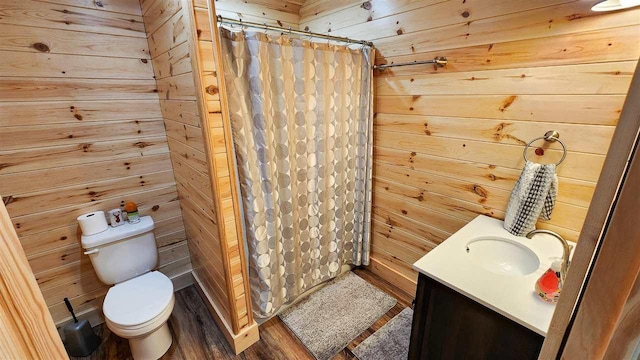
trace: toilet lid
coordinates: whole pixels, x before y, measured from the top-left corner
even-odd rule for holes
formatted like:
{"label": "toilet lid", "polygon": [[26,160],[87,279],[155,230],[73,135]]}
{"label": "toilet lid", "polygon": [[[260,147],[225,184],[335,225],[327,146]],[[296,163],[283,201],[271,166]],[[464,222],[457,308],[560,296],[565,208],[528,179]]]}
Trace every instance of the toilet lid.
{"label": "toilet lid", "polygon": [[116,324],[124,326],[132,326],[144,323],[159,315],[170,303],[173,292],[173,285],[170,279],[163,274],[157,271],[153,271],[115,285],[109,289],[105,298],[103,306],[103,311],[106,318]]}

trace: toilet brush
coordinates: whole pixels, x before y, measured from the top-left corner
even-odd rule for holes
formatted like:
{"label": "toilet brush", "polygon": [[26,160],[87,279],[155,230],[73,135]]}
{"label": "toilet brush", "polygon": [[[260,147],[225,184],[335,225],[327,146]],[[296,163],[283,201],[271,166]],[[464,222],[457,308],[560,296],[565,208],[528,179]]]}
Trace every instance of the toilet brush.
{"label": "toilet brush", "polygon": [[71,304],[68,298],[64,298],[64,301],[73,318],[73,322],[64,326],[65,346],[69,355],[76,357],[82,357],[90,355],[101,343],[101,339],[94,332],[88,320],[78,321]]}

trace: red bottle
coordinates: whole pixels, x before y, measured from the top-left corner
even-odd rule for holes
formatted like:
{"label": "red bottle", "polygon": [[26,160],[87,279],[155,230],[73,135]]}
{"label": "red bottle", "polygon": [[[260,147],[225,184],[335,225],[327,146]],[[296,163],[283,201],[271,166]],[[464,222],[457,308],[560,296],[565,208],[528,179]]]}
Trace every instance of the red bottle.
{"label": "red bottle", "polygon": [[557,303],[559,298],[562,287],[561,270],[562,262],[559,260],[553,262],[550,268],[537,280],[535,288],[538,295],[543,301],[551,303]]}

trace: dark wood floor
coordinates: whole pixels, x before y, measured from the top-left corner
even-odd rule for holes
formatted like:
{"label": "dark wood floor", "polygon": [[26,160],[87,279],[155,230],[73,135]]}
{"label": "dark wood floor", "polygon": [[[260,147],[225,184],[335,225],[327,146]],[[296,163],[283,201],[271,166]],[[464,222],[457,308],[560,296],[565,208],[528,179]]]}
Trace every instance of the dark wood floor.
{"label": "dark wood floor", "polygon": [[[233,353],[195,288],[192,286],[176,292],[176,303],[169,323],[174,339],[172,346],[163,359],[189,360],[194,359],[315,359],[304,346],[279,318],[275,317],[260,326],[260,340],[238,356]],[[368,271],[363,269],[355,269],[354,273],[397,299],[397,304],[368,329],[355,339],[341,352],[335,356],[333,360],[356,359],[351,351],[361,342],[376,331],[406,307],[410,307],[413,297]],[[111,333],[104,324],[95,327],[96,332],[104,339],[99,348],[89,357],[81,359],[131,359],[128,341],[120,338]]]}

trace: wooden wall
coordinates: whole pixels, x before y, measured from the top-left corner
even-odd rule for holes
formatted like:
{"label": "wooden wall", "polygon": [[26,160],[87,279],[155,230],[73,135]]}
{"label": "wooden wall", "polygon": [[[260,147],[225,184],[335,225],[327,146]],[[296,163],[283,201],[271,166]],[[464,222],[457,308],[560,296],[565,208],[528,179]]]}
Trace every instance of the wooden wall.
{"label": "wooden wall", "polygon": [[68,296],[79,313],[100,309],[107,287],[97,279],[89,260],[80,247],[76,216],[90,211],[117,208],[129,200],[139,204],[142,215],[152,215],[156,223],[156,234],[160,257],[160,270],[173,278],[190,270],[190,262],[178,199],[140,7],[136,0],[106,0],[101,2],[56,0],[42,1],[25,0],[0,2],[0,191],[48,307],[57,324],[70,317],[62,300]]}
{"label": "wooden wall", "polygon": [[[183,9],[183,2],[179,0],[142,0],[141,4],[146,27],[150,53],[158,87],[162,112],[182,210],[194,272],[206,281],[211,294],[220,308],[223,318],[230,322],[230,317],[224,272],[216,223],[216,210],[214,206],[209,169],[209,161],[197,99],[190,51],[191,21],[188,10]],[[208,17],[205,12],[204,17],[208,24]]]}
{"label": "wooden wall", "polygon": [[238,236],[241,230],[236,225],[236,202],[231,198],[235,182],[231,182],[234,165],[228,154],[221,110],[221,103],[208,2],[204,0],[142,0],[143,17],[147,27],[149,47],[158,85],[160,100],[188,241],[195,277],[200,288],[208,299],[218,323],[233,347],[239,352],[248,340],[257,341],[257,326],[253,320],[244,264],[244,247]]}
{"label": "wooden wall", "polygon": [[[282,1],[276,0],[214,0],[216,15],[251,22],[275,26],[279,26],[287,28],[298,29],[300,17],[299,13],[304,0],[286,0]],[[197,2],[204,3],[202,0],[197,0]]]}
{"label": "wooden wall", "polygon": [[[239,213],[238,202],[236,195],[235,165],[227,118],[221,114],[226,107],[226,99],[221,97],[221,85],[218,75],[223,71],[218,65],[219,43],[213,41],[217,33],[217,26],[208,21],[216,17],[216,9],[209,7],[208,1],[193,0],[195,13],[203,12],[207,14],[207,22],[197,22],[197,31],[198,37],[197,48],[199,56],[199,70],[204,81],[201,85],[208,121],[208,135],[210,139],[210,149],[212,156],[213,171],[215,175],[214,191],[219,209],[218,228],[222,251],[225,262],[226,275],[229,280],[227,286],[231,310],[234,315],[231,323],[233,330],[237,334],[254,325],[245,258],[245,249]],[[213,29],[213,33],[206,36],[202,28]]]}
{"label": "wooden wall", "polygon": [[68,359],[67,355],[41,292],[31,270],[26,256],[4,204],[0,204],[0,358],[7,359]]}
{"label": "wooden wall", "polygon": [[[301,29],[373,41],[378,50],[376,63],[404,62],[446,56],[450,62],[445,69],[436,69],[431,66],[411,66],[376,73],[375,93],[374,217],[372,251],[372,270],[413,293],[416,276],[410,265],[480,213],[503,219],[511,189],[524,163],[522,152],[525,143],[551,129],[558,130],[569,151],[566,160],[559,168],[560,186],[558,200],[551,221],[538,223],[540,227],[555,230],[573,241],[578,238],[640,51],[640,9],[601,14],[590,12],[593,1],[544,0],[539,1],[509,0],[480,1],[458,0],[398,1],[308,0],[301,9]],[[560,158],[555,144],[541,160],[531,153],[531,158],[546,163]]]}

